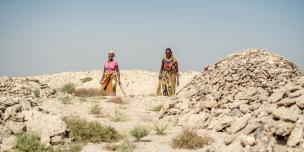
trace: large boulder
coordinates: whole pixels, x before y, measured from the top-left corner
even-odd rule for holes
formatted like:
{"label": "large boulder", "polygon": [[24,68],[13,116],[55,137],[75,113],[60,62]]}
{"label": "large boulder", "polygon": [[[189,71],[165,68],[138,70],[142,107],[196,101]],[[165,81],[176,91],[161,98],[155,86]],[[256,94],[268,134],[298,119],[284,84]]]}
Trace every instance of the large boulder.
{"label": "large boulder", "polygon": [[27,130],[27,132],[29,132],[37,135],[41,137],[41,139],[42,143],[47,144],[49,144],[51,137],[58,135],[62,136],[65,135],[67,129],[67,125],[59,116],[55,115],[44,114],[44,113],[38,111],[32,110],[28,111],[23,111],[23,113],[25,117],[26,122],[25,122]]}

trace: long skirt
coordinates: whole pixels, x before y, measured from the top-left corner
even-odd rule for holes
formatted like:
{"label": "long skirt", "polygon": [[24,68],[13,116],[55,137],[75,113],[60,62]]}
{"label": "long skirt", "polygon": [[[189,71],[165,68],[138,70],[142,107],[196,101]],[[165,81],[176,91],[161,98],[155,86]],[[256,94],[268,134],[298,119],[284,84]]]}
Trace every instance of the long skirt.
{"label": "long skirt", "polygon": [[101,90],[100,94],[102,95],[109,96],[115,96],[116,94],[116,92],[117,78],[116,74],[111,74],[106,72],[103,79],[101,83]]}
{"label": "long skirt", "polygon": [[176,72],[168,71],[164,71],[166,70],[162,71],[162,77],[159,83],[160,83],[158,88],[157,93],[159,95],[167,96],[171,96],[175,95],[176,88],[176,84],[177,74]]}

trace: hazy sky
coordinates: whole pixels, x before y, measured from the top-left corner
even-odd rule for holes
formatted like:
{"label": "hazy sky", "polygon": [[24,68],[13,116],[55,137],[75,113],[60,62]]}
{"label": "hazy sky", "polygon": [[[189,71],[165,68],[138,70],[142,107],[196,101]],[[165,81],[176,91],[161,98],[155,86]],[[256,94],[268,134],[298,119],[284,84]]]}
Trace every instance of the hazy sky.
{"label": "hazy sky", "polygon": [[121,69],[135,69],[158,70],[160,66],[160,62],[166,47],[171,47],[183,71],[194,70],[200,70],[208,64],[214,63],[219,59],[235,51],[248,48],[264,48],[287,58],[304,69],[304,0],[232,0],[228,1],[222,0],[141,0],[103,0],[35,0],[0,0],[0,75],[11,75],[16,76],[35,75],[68,71],[75,71],[97,69],[101,69],[109,48],[117,51],[117,60],[120,65]]}

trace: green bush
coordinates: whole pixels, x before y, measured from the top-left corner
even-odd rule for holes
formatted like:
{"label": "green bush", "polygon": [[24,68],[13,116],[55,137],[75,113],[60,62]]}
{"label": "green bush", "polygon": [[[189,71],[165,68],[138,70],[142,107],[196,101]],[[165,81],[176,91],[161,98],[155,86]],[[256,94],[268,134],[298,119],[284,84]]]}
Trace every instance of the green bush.
{"label": "green bush", "polygon": [[123,122],[128,120],[127,117],[117,110],[115,110],[114,114],[110,116],[110,120],[114,122]]}
{"label": "green bush", "polygon": [[83,145],[78,143],[74,143],[70,144],[69,148],[69,152],[80,152],[82,149]]}
{"label": "green bush", "polygon": [[119,145],[118,146],[117,151],[120,152],[133,152],[135,146],[127,139],[126,139]]}
{"label": "green bush", "polygon": [[96,104],[92,106],[90,110],[90,113],[93,114],[99,114],[101,109],[99,106],[99,105]]}
{"label": "green bush", "polygon": [[168,125],[163,123],[157,122],[158,123],[154,123],[153,129],[154,129],[157,135],[164,135],[166,130],[168,126]]}
{"label": "green bush", "polygon": [[37,98],[41,97],[40,96],[40,90],[39,89],[35,89],[33,92],[34,96]]}
{"label": "green bush", "polygon": [[71,98],[67,96],[63,97],[59,98],[59,99],[62,103],[63,104],[71,104]]}
{"label": "green bush", "polygon": [[137,141],[141,141],[139,140],[141,139],[149,134],[149,129],[148,131],[147,127],[143,126],[136,126],[130,131],[130,135],[134,137]]}
{"label": "green bush", "polygon": [[75,89],[75,84],[73,83],[69,83],[65,84],[64,87],[63,85],[61,91],[62,89],[62,91],[70,94],[74,93]]}
{"label": "green bush", "polygon": [[159,104],[161,105],[157,105],[151,108],[150,110],[156,112],[162,111],[161,110],[163,107],[163,105]]}
{"label": "green bush", "polygon": [[92,79],[94,78],[89,77],[87,77],[81,80],[83,84],[84,83],[94,80]]}
{"label": "green bush", "polygon": [[26,152],[42,152],[51,151],[51,149],[49,148],[43,148],[45,147],[42,143],[41,145],[40,139],[39,137],[32,135],[28,133],[24,133],[17,135],[17,144],[15,148],[15,151]]}
{"label": "green bush", "polygon": [[70,134],[73,140],[74,140],[77,142],[99,142],[103,141],[107,142],[114,141],[118,140],[120,136],[118,132],[117,132],[115,128],[108,126],[105,127],[100,124],[101,123],[95,122],[88,122],[84,120],[77,117],[70,117],[65,119],[66,123],[67,122],[68,127],[70,130]]}
{"label": "green bush", "polygon": [[212,142],[211,138],[210,138],[207,136],[201,136],[197,135],[197,133],[192,130],[188,129],[184,129],[182,133],[178,135],[172,140],[172,144],[171,144],[173,148],[180,148],[191,149],[202,148],[204,144],[205,145],[210,144],[208,143]]}

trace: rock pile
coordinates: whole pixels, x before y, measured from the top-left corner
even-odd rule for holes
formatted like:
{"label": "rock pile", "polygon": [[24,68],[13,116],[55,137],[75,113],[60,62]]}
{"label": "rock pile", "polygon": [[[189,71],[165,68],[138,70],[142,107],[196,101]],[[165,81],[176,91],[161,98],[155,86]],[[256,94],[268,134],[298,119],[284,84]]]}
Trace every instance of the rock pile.
{"label": "rock pile", "polygon": [[[0,150],[4,150],[3,151],[11,149],[13,145],[8,144],[10,140],[16,138],[15,135],[19,134],[25,131],[31,132],[41,137],[41,140],[44,140],[46,144],[50,142],[52,137],[56,137],[56,135],[60,135],[65,132],[66,126],[59,117],[53,116],[48,115],[43,113],[39,107],[39,103],[44,100],[52,98],[57,96],[58,92],[56,89],[51,88],[46,84],[40,83],[38,80],[25,78],[21,78],[1,77],[0,80]],[[52,126],[52,128],[48,128],[45,126]],[[39,129],[35,129],[39,127]]]}
{"label": "rock pile", "polygon": [[216,131],[225,135],[225,144],[228,146],[226,151],[287,151],[287,149],[300,150],[304,150],[303,135],[303,124],[304,118],[303,113],[304,103],[304,79],[296,65],[279,56],[267,52],[261,49],[249,49],[233,55],[221,60],[215,64],[207,66],[200,75],[198,75],[183,89],[178,94],[177,99],[173,102],[166,105],[160,118],[170,119],[181,125],[198,129],[204,129]]}

